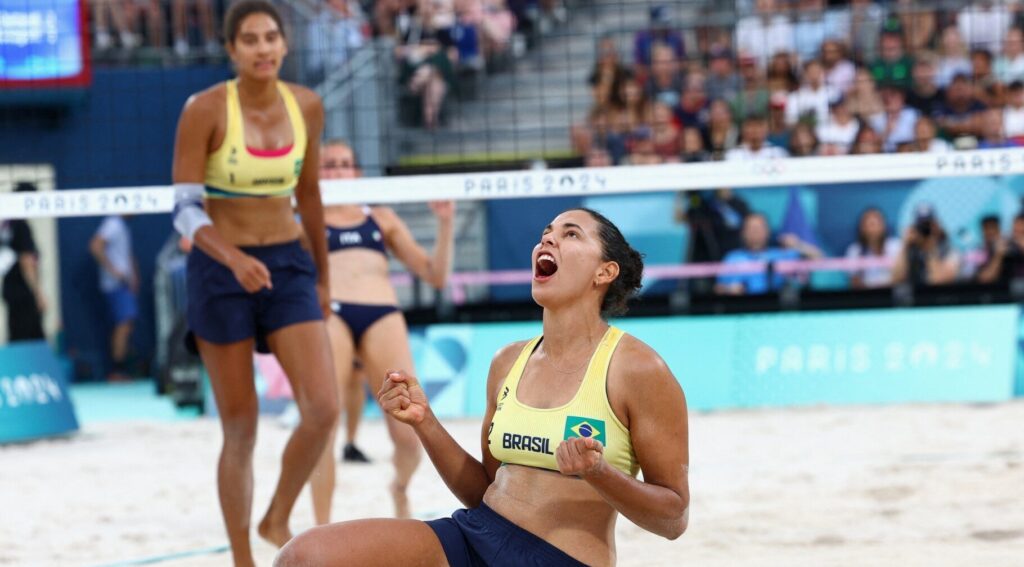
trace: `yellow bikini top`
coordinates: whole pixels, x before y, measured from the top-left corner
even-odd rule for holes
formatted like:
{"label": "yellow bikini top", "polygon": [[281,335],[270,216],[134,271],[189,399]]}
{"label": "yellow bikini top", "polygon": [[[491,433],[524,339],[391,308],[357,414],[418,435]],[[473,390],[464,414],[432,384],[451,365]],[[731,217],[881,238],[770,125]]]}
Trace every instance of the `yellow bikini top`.
{"label": "yellow bikini top", "polygon": [[614,467],[631,476],[636,476],[639,469],[628,430],[616,417],[607,398],[606,380],[610,360],[624,332],[614,327],[609,327],[591,359],[582,383],[573,399],[563,406],[549,409],[534,408],[519,402],[517,394],[518,385],[528,361],[542,339],[538,336],[527,344],[510,370],[498,395],[497,407],[488,434],[489,452],[502,463],[530,466],[558,471],[554,453],[563,440],[576,437],[593,437],[604,445],[604,459]]}
{"label": "yellow bikini top", "polygon": [[293,145],[277,150],[263,150],[250,148],[245,145],[244,125],[236,80],[226,82],[227,106],[226,136],[220,147],[207,158],[205,181],[207,198],[243,197],[287,197],[293,194],[302,170],[307,141],[306,127],[301,110],[289,88],[283,82],[278,82],[277,86],[285,105],[293,133]]}

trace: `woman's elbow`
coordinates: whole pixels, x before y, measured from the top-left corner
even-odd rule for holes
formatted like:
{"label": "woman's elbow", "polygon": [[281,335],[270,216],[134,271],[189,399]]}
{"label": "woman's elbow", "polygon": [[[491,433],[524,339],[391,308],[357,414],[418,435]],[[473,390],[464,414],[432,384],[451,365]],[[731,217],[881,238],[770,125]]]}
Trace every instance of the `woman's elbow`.
{"label": "woman's elbow", "polygon": [[665,532],[661,535],[667,539],[674,541],[683,535],[688,527],[689,506],[687,505],[682,511],[673,518]]}

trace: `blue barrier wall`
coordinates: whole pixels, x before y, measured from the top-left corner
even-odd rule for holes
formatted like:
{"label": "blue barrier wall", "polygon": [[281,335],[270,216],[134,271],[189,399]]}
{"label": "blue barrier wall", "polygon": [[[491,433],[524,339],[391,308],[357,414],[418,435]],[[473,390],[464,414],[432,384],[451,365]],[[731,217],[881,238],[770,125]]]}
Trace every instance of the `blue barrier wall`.
{"label": "blue barrier wall", "polygon": [[[115,186],[160,185],[169,184],[177,118],[188,96],[230,76],[227,66],[172,69],[96,69],[93,85],[83,102],[59,109],[39,110],[0,109],[4,117],[0,124],[0,163],[49,163],[55,168],[58,188],[85,188]],[[63,320],[68,353],[81,364],[85,379],[101,377],[106,364],[110,325],[98,286],[96,265],[87,251],[88,243],[100,222],[100,218],[64,218],[58,222]],[[156,254],[171,232],[169,215],[146,215],[129,220],[141,274],[140,315],[133,345],[143,359],[150,359],[155,347],[151,282]]]}
{"label": "blue barrier wall", "polygon": [[[690,408],[701,410],[780,406],[904,403],[909,402],[993,402],[1009,400],[1013,396],[1018,356],[1019,308],[1015,306],[881,310],[732,316],[623,319],[615,324],[652,346],[665,360],[686,391]],[[504,324],[437,325],[415,330],[413,343],[418,373],[428,389],[436,412],[444,416],[481,416],[484,411],[486,378],[492,356],[501,346],[537,335],[542,327],[536,322]]]}

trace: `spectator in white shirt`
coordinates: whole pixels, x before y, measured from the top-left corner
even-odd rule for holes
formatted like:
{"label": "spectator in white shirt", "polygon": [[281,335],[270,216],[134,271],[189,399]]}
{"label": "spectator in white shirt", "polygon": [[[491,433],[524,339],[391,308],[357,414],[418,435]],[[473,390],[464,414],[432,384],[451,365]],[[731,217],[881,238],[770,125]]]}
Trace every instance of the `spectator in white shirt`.
{"label": "spectator in white shirt", "polygon": [[756,14],[741,19],[736,26],[736,39],[735,44],[741,55],[749,55],[756,58],[760,68],[765,68],[768,60],[771,56],[779,52],[795,52],[795,37],[793,27],[788,16],[780,13],[777,0],[756,0]]}
{"label": "spectator in white shirt", "polygon": [[1010,84],[1007,90],[1007,96],[1006,105],[1003,112],[1003,116],[1005,135],[1009,138],[1019,140],[1024,137],[1024,82],[1017,80]]}
{"label": "spectator in white shirt", "polygon": [[994,2],[990,0],[983,0],[979,2],[968,3],[957,15],[957,25],[961,35],[971,48],[983,48],[992,51],[997,51],[1002,43],[1007,32],[1011,26],[1013,15],[1007,6],[1005,1]]}
{"label": "spectator in white shirt", "polygon": [[833,155],[840,155],[848,153],[860,127],[860,123],[853,115],[848,106],[844,97],[840,97],[831,103],[829,117],[825,123],[817,126],[816,132],[822,146],[834,146],[838,151]]}
{"label": "spectator in white shirt", "polygon": [[919,114],[916,110],[905,105],[905,93],[894,85],[882,85],[881,92],[883,104],[883,111],[871,117],[869,122],[873,128],[883,136],[883,150],[887,152],[894,152],[899,145],[915,141],[914,130]]}
{"label": "spectator in white shirt", "polygon": [[1017,27],[1013,27],[1008,32],[1004,41],[1002,54],[997,58],[994,68],[996,75],[1000,81],[1007,84],[1016,81],[1024,80],[1024,31]]}
{"label": "spectator in white shirt", "polygon": [[957,26],[950,25],[943,29],[940,40],[939,53],[939,59],[936,71],[936,84],[941,88],[947,87],[952,81],[953,77],[961,73],[970,75],[972,69],[967,50]]}
{"label": "spectator in white shirt", "polygon": [[[884,214],[877,207],[871,207],[862,212],[858,223],[857,236],[856,240],[847,247],[846,255],[847,259],[874,258],[885,258],[893,262],[903,249],[900,240],[890,234]],[[856,289],[878,288],[891,286],[893,280],[891,267],[879,267],[851,272],[850,286]]]}
{"label": "spectator in white shirt", "polygon": [[810,60],[804,64],[802,82],[800,89],[788,95],[786,107],[786,124],[792,126],[809,114],[815,125],[827,122],[829,102],[838,97],[836,93],[825,84],[824,68],[819,60]]}
{"label": "spectator in white shirt", "polygon": [[354,0],[330,0],[323,5],[315,18],[307,25],[305,59],[307,70],[315,77],[322,77],[343,67],[354,52],[365,43],[363,28],[366,21],[362,14],[359,4]]}
{"label": "spectator in white shirt", "polygon": [[742,143],[737,147],[727,151],[725,155],[725,161],[738,161],[756,159],[767,159],[788,157],[787,151],[768,142],[768,123],[765,117],[757,115],[751,115],[744,119],[742,127],[741,137]]}
{"label": "spectator in white shirt", "polygon": [[826,78],[824,82],[837,93],[847,93],[853,86],[857,67],[847,58],[845,46],[837,40],[830,39],[821,44],[821,60],[825,70]]}

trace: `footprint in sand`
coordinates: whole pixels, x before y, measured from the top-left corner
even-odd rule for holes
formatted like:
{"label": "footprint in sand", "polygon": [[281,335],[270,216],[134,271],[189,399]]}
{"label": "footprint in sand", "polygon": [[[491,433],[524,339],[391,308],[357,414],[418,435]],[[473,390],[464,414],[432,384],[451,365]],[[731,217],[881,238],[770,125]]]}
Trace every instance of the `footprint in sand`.
{"label": "footprint in sand", "polygon": [[993,542],[1000,542],[1024,537],[1024,530],[984,530],[971,533],[971,537],[979,540]]}
{"label": "footprint in sand", "polygon": [[888,486],[884,487],[880,487],[867,490],[866,493],[869,497],[877,501],[883,502],[888,501],[896,501],[904,499],[910,496],[914,493],[914,488],[907,486]]}

